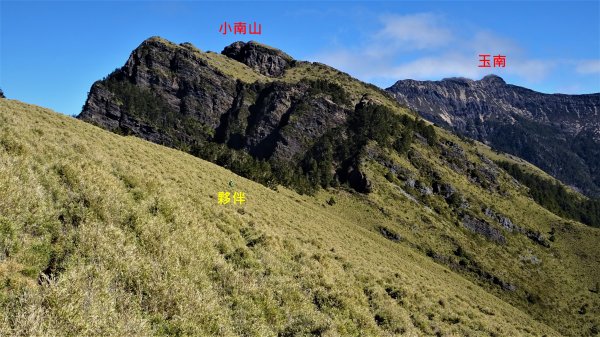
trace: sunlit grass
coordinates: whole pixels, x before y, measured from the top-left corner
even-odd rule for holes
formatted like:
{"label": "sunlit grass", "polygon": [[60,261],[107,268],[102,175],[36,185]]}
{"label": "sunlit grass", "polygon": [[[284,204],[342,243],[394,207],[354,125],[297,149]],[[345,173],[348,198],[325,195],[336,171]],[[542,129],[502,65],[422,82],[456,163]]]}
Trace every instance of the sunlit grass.
{"label": "sunlit grass", "polygon": [[[363,199],[378,203],[383,193],[366,197],[341,191],[334,193],[337,203],[328,207],[322,194],[313,197],[302,196],[280,186],[277,192],[235,175],[225,169],[180,152],[134,138],[115,135],[79,121],[37,107],[13,101],[0,100],[0,222],[2,226],[0,273],[0,335],[95,335],[292,336],[309,335],[340,336],[444,335],[453,336],[476,335],[486,336],[557,335],[555,331],[468,280],[435,263],[406,243],[387,240],[372,228],[382,221],[408,237],[406,230],[417,220],[423,211],[408,201],[389,205],[393,212],[408,215],[405,223],[380,217]],[[244,205],[217,205],[217,192],[231,190],[228,181],[235,181],[235,190],[244,191],[249,199]],[[454,228],[442,222],[434,225],[450,233]],[[432,215],[435,224],[439,217]]]}

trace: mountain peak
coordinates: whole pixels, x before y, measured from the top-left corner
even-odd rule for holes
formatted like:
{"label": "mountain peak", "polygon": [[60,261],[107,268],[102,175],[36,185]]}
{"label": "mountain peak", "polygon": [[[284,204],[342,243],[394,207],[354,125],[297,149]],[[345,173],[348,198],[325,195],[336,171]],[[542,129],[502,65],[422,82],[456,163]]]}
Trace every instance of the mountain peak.
{"label": "mountain peak", "polygon": [[173,50],[177,48],[182,47],[191,51],[198,52],[202,51],[189,42],[184,42],[179,44],[179,45],[175,43],[163,38],[159,36],[153,36],[144,40],[134,52],[138,50],[142,50],[146,48],[157,48],[163,50],[169,50],[169,49]]}
{"label": "mountain peak", "polygon": [[514,85],[509,85],[498,75],[487,75],[480,80],[470,81],[459,79],[445,79],[441,81],[399,82],[388,89],[400,103],[419,112],[425,119],[447,127],[465,136],[483,141],[499,150],[513,154],[529,161],[565,183],[575,187],[587,196],[600,196],[600,182],[594,172],[600,172],[600,166],[593,151],[600,147],[600,118],[597,112],[600,107],[600,95],[582,95],[545,94]]}
{"label": "mountain peak", "polygon": [[472,83],[475,82],[471,79],[464,77],[452,77],[448,78],[445,78],[441,80],[445,82],[449,82],[467,85]]}
{"label": "mountain peak", "polygon": [[293,65],[294,61],[292,57],[280,50],[254,41],[245,42],[241,41],[237,41],[224,48],[222,54],[230,58],[245,64],[251,68],[266,76],[275,77],[281,76],[285,70]]}
{"label": "mountain peak", "polygon": [[159,44],[166,45],[171,45],[175,46],[176,44],[159,36],[153,36],[144,40],[141,44],[141,46],[146,45],[155,45]]}
{"label": "mountain peak", "polygon": [[491,74],[483,77],[480,81],[482,83],[490,85],[505,85],[506,83],[502,78],[496,75],[492,74]]}

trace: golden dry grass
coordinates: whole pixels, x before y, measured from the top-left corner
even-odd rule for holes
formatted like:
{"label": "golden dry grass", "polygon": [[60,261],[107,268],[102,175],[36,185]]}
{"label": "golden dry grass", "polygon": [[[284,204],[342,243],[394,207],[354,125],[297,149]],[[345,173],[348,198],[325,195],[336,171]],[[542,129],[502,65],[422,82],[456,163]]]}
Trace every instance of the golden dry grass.
{"label": "golden dry grass", "polygon": [[[420,242],[407,234],[411,217],[423,215],[423,209],[398,198],[389,208],[407,218],[406,226],[379,215],[373,206],[386,196],[385,181],[376,181],[378,192],[367,197],[340,191],[323,191],[316,196],[302,196],[280,186],[276,192],[198,158],[135,138],[119,136],[48,110],[15,101],[0,100],[0,221],[2,232],[0,263],[0,335],[123,336],[168,335],[193,336],[414,336],[431,335],[454,336],[558,336],[559,332],[473,282],[436,263],[407,243]],[[231,190],[228,181],[235,181],[235,190],[244,191],[249,199],[244,205],[217,205],[217,192]],[[396,243],[386,239],[372,228],[381,220],[408,237],[406,242]],[[421,237],[438,237],[434,230],[452,231],[444,220],[432,215],[435,228],[414,235]],[[334,207],[324,206],[324,201],[332,192],[338,201]],[[500,251],[494,251],[482,261],[492,261]],[[578,235],[589,234],[575,224]],[[511,263],[499,262],[499,269]],[[563,245],[571,245],[566,236]]]}

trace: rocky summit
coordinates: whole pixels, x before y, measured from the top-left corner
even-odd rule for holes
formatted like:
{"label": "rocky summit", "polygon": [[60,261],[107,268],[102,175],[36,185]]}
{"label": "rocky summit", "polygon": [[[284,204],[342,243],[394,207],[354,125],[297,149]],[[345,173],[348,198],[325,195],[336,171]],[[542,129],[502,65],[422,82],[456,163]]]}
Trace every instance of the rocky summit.
{"label": "rocky summit", "polygon": [[[345,123],[348,115],[356,108],[343,94],[340,86],[327,82],[306,80],[292,83],[284,80],[269,80],[282,76],[286,70],[299,64],[288,55],[278,50],[253,42],[236,42],[224,49],[222,55],[201,52],[188,43],[177,45],[156,37],[147,40],[134,50],[124,66],[93,85],[79,118],[119,133],[135,135],[157,143],[183,149],[193,153],[207,155],[206,142],[224,144],[231,149],[242,150],[258,160],[271,160],[285,165],[291,163],[295,165],[305,157],[313,142],[329,131]],[[349,181],[357,190],[366,190],[368,185],[357,165],[349,161],[336,163],[335,168],[340,181]],[[245,74],[251,74],[247,81],[239,78]]]}
{"label": "rocky summit", "polygon": [[295,61],[288,55],[280,51],[253,41],[246,43],[239,41],[227,47],[223,50],[222,54],[245,64],[251,68],[264,75],[274,77],[281,76],[287,68],[289,68]]}
{"label": "rocky summit", "polygon": [[524,158],[569,185],[589,196],[600,196],[600,93],[581,95],[547,94],[508,84],[499,76],[489,75],[480,80],[473,80],[462,78],[452,78],[436,81],[400,80],[387,89],[399,102],[419,112],[424,118],[468,137],[487,143],[496,149]]}

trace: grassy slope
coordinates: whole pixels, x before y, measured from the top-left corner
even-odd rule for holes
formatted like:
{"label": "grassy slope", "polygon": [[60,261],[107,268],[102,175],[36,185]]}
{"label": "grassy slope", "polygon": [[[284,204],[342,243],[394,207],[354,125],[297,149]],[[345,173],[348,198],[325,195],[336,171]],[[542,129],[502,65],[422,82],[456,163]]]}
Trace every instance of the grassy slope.
{"label": "grassy slope", "polygon": [[[2,233],[0,271],[0,335],[146,335],[159,334],[280,336],[305,334],[386,336],[395,334],[418,335],[428,334],[485,336],[558,335],[556,331],[462,277],[437,264],[404,243],[393,243],[375,232],[370,225],[382,218],[358,196],[338,191],[336,206],[323,207],[328,191],[314,197],[302,196],[284,188],[274,191],[192,156],[130,137],[122,137],[48,110],[14,101],[0,100],[0,221]],[[247,192],[248,200],[244,206],[217,205],[217,192],[231,190],[226,183],[231,179],[236,182],[235,190]],[[419,213],[414,205],[399,202],[389,208],[412,215]],[[49,278],[38,276],[45,268],[56,274]],[[367,198],[381,198],[383,191]],[[381,191],[386,182],[377,182]],[[397,223],[397,230],[408,236]]]}
{"label": "grassy slope", "polygon": [[[453,254],[458,245],[467,253],[470,261],[475,261],[482,269],[519,286],[516,292],[507,292],[486,282],[477,282],[477,277],[470,278],[492,293],[508,302],[529,312],[536,318],[553,326],[565,335],[580,336],[589,334],[593,326],[598,326],[600,296],[588,290],[595,288],[600,276],[600,258],[597,248],[600,237],[598,229],[562,219],[541,207],[530,198],[523,195],[525,191],[522,187],[514,186],[510,177],[504,176],[502,183],[509,191],[508,197],[502,197],[471,184],[462,176],[454,173],[438,160],[432,160],[441,170],[445,181],[449,181],[463,193],[474,208],[478,205],[491,206],[496,212],[506,215],[516,224],[524,228],[542,233],[547,237],[552,227],[556,230],[556,239],[549,248],[540,246],[521,234],[503,232],[507,239],[507,245],[494,244],[466,230],[445,215],[423,209],[397,191],[397,186],[382,178],[386,171],[377,164],[370,164],[371,176],[378,178],[374,181],[375,191],[367,200],[359,200],[355,197],[333,192],[323,193],[321,199],[326,200],[333,194],[338,202],[333,208],[339,207],[346,217],[364,225],[374,231],[382,224],[401,235],[408,246],[417,248],[423,252],[429,251],[459,260]],[[540,258],[540,264],[528,262],[531,255]],[[526,299],[529,294],[534,294],[536,303],[532,304]],[[587,306],[585,315],[578,314],[581,306]],[[425,148],[420,149],[427,154]]]}
{"label": "grassy slope", "polygon": [[[400,183],[382,179],[387,170],[375,162],[366,162],[376,190],[367,197],[338,190],[322,191],[315,197],[299,196],[283,188],[277,193],[246,181],[251,202],[243,208],[216,205],[216,193],[225,189],[231,173],[185,155],[133,139],[121,138],[95,130],[117,143],[100,145],[66,137],[73,151],[52,165],[46,158],[36,160],[51,168],[50,175],[35,170],[30,194],[67,189],[67,197],[55,191],[47,210],[54,210],[42,228],[27,226],[9,217],[0,218],[0,229],[10,238],[2,243],[10,256],[0,269],[6,276],[7,289],[18,289],[27,284],[43,292],[26,299],[34,303],[20,314],[11,325],[32,328],[44,328],[26,321],[35,318],[36,300],[48,308],[47,291],[54,289],[56,280],[36,286],[40,269],[59,274],[58,283],[66,281],[73,256],[83,256],[79,242],[81,225],[91,220],[95,227],[108,225],[126,241],[132,259],[122,262],[117,280],[111,263],[102,270],[110,291],[98,289],[109,303],[121,294],[125,297],[113,312],[98,306],[97,313],[104,320],[112,319],[140,323],[150,333],[178,334],[297,335],[304,333],[386,335],[403,332],[409,334],[541,335],[546,326],[520,321],[530,316],[566,335],[585,335],[600,325],[600,297],[591,291],[600,277],[599,231],[553,215],[525,196],[527,190],[505,175],[499,180],[506,196],[481,188],[449,169],[434,150],[417,142],[412,147],[430,166],[468,198],[472,210],[487,206],[505,215],[522,228],[546,234],[555,227],[557,240],[548,248],[537,245],[523,235],[503,231],[508,245],[497,245],[463,229],[439,196],[414,202],[399,192]],[[402,114],[413,114],[380,91],[328,66],[301,62],[284,74],[283,81],[296,82],[302,79],[325,79],[341,84],[355,104],[364,94]],[[203,53],[193,47],[186,46],[210,66],[248,83],[272,81],[242,64],[216,53]],[[424,257],[427,251],[456,263],[460,260],[517,285],[516,292],[506,292],[472,274],[462,272],[467,280]],[[0,148],[14,157],[27,157],[32,149],[23,142],[26,129],[30,137],[48,137],[43,128],[23,128],[1,133]],[[478,150],[494,160],[511,160],[478,144],[467,144],[449,133],[437,128],[438,134],[462,146],[470,162],[479,163]],[[139,145],[181,157],[163,164],[151,165],[152,159],[140,157]],[[405,158],[389,153],[385,154],[426,182],[427,176]],[[382,225],[402,235],[400,244],[383,239],[378,232]],[[103,169],[68,162],[89,162],[90,145],[96,157],[103,153],[110,159],[93,162]],[[480,297],[482,289],[500,298],[501,314],[490,303],[499,299]],[[489,320],[503,321],[509,316],[508,327],[492,329]],[[185,311],[208,300],[198,317]],[[105,323],[116,334],[122,334],[126,326]],[[118,159],[123,144],[134,144],[125,157]],[[108,334],[112,332],[72,330],[74,334]],[[73,330],[72,319],[52,316]],[[87,175],[90,169],[97,170],[96,184]],[[453,256],[458,245],[467,254],[462,257]],[[194,290],[205,299],[185,298]],[[333,207],[324,203],[333,195],[338,202]],[[90,128],[67,119],[73,128]],[[164,161],[166,154],[154,155],[154,162]],[[170,165],[185,159],[187,163],[176,169]],[[15,305],[15,298],[8,297],[4,307]],[[182,240],[181,236],[198,237],[198,242]],[[204,232],[191,229],[202,221]],[[78,318],[87,330],[90,319]],[[104,181],[115,183],[97,191]],[[101,200],[92,203],[91,190]],[[185,48],[162,39],[173,48]],[[33,153],[54,153],[36,148]],[[64,298],[51,303],[64,306]],[[431,211],[431,205],[437,206],[439,213]],[[169,286],[177,280],[177,291]],[[123,308],[134,310],[124,316]],[[89,306],[79,310],[90,314]],[[157,269],[167,274],[157,276]]]}
{"label": "grassy slope", "polygon": [[[600,241],[600,230],[558,217],[528,198],[526,188],[515,183],[511,176],[503,175],[500,181],[501,189],[508,191],[507,195],[491,192],[468,181],[463,174],[453,172],[434,150],[417,142],[412,147],[449,182],[466,196],[472,208],[491,207],[495,212],[505,215],[517,225],[525,229],[541,233],[547,238],[554,227],[556,239],[549,248],[542,247],[525,236],[503,231],[509,243],[503,246],[493,244],[461,228],[446,210],[439,214],[423,210],[423,204],[417,205],[397,190],[401,182],[396,185],[382,178],[388,170],[377,164],[369,163],[371,176],[375,178],[375,191],[368,198],[342,197],[345,202],[333,207],[349,221],[360,223],[373,232],[382,224],[402,235],[409,246],[455,259],[453,252],[460,245],[467,253],[469,260],[477,263],[482,269],[518,286],[517,292],[504,292],[486,282],[480,283],[484,288],[559,330],[563,334],[576,336],[587,335],[600,329],[600,295],[589,290],[597,288],[600,277],[600,252],[597,248]],[[365,94],[400,114],[414,114],[384,93],[331,67],[315,63],[301,63],[285,73],[284,80],[294,82],[304,78],[313,79],[326,79],[338,83],[349,93],[351,100],[355,103]],[[549,178],[542,170],[518,158],[495,153],[481,143],[466,143],[454,135],[440,128],[435,128],[441,138],[451,140],[465,150],[470,162],[481,163],[477,155],[482,154],[492,159],[520,163],[527,171]],[[427,180],[426,176],[405,159],[391,154],[394,161],[415,174],[417,178]],[[323,201],[339,193],[321,193]],[[529,263],[531,257],[539,258],[541,263]],[[443,204],[439,197],[432,204]],[[582,306],[586,308],[584,314],[580,314]],[[474,275],[471,280],[478,282],[478,278]],[[481,218],[491,221],[482,214]]]}

